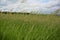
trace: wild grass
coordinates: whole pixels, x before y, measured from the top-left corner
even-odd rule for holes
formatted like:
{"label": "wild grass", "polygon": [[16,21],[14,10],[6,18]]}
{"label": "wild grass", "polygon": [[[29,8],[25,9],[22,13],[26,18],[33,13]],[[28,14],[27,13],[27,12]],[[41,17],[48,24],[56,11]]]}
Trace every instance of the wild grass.
{"label": "wild grass", "polygon": [[24,15],[26,14],[4,14],[0,13],[0,40],[60,40],[60,16],[52,15],[41,15],[39,14],[40,15],[35,14],[31,14],[27,15],[28,14]]}

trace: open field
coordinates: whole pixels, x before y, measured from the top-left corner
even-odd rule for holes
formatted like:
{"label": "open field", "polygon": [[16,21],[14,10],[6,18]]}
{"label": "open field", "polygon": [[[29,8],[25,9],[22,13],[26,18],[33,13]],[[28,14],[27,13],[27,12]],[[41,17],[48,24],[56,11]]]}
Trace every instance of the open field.
{"label": "open field", "polygon": [[1,14],[0,12],[0,40],[60,40],[60,16],[52,15],[41,15],[39,14],[40,15],[35,14],[31,14],[27,15],[28,14],[24,15],[26,14]]}

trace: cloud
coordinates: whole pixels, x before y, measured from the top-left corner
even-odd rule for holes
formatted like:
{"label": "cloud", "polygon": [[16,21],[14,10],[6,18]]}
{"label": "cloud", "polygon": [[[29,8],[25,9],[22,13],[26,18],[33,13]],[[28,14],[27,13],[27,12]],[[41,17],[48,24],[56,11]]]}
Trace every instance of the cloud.
{"label": "cloud", "polygon": [[[21,0],[12,0],[14,1],[10,0],[0,0],[0,10],[5,11],[19,11],[17,12],[21,11],[19,12],[25,11],[25,12],[38,11],[48,11],[49,9],[49,11],[58,9],[59,7],[60,9],[60,7],[56,5],[59,4],[60,6],[59,0],[50,0],[47,2],[43,2],[36,0],[26,0],[25,3],[21,3]],[[5,6],[2,6],[3,5]],[[55,5],[57,6],[54,6]]]}

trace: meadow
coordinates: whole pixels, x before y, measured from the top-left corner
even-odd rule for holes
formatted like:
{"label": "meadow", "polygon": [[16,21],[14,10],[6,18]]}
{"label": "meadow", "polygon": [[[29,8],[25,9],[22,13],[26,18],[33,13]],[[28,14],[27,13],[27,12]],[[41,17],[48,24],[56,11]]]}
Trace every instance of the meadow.
{"label": "meadow", "polygon": [[60,40],[60,16],[53,15],[49,15],[37,14],[9,14],[11,13],[6,14],[0,13],[0,40]]}

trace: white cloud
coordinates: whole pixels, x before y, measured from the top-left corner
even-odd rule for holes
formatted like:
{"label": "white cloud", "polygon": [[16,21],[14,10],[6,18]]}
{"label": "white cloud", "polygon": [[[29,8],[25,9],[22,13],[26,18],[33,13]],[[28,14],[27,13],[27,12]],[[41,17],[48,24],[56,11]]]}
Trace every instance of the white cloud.
{"label": "white cloud", "polygon": [[[8,0],[1,0],[1,2],[2,4],[7,4],[7,6],[2,6],[0,5],[0,10],[3,10],[3,11],[26,11],[29,12],[35,10],[35,11],[37,10],[40,11],[41,9],[45,9],[41,11],[48,10],[50,11],[50,9],[54,10],[55,9],[59,8],[59,7],[52,7],[52,8],[49,8],[50,7],[54,5],[57,5],[58,4],[59,0],[50,0],[49,2],[46,3],[42,3],[42,2],[37,2],[33,0],[30,0],[30,2],[28,3],[29,0],[27,0],[27,2],[26,3],[21,3],[21,0],[19,0],[14,3]],[[48,8],[49,8],[49,9]]]}

